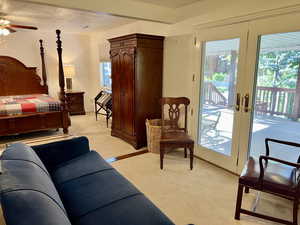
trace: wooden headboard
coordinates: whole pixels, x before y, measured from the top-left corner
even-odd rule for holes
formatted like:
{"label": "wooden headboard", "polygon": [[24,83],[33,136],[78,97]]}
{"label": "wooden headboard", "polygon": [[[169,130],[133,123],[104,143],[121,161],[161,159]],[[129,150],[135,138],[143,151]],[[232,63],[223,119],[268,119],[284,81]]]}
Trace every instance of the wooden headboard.
{"label": "wooden headboard", "polygon": [[36,67],[26,67],[23,63],[16,59],[12,57],[6,56],[0,56],[0,96],[18,95],[35,94],[48,94],[48,89],[44,65],[44,61],[43,57],[44,57],[42,49],[42,41],[41,44],[42,67],[43,83],[39,76],[36,72]]}

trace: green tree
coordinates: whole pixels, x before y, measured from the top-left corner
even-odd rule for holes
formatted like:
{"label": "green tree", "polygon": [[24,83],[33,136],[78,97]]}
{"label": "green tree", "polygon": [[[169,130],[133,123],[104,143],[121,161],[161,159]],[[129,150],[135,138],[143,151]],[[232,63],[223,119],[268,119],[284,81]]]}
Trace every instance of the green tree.
{"label": "green tree", "polygon": [[222,81],[220,82],[224,81],[227,75],[226,73],[214,73],[212,77],[212,80],[215,81]]}
{"label": "green tree", "polygon": [[295,88],[298,75],[298,71],[300,58],[300,51],[296,50],[283,50],[280,51],[261,52],[259,57],[258,74],[258,86],[274,87],[287,88]]}

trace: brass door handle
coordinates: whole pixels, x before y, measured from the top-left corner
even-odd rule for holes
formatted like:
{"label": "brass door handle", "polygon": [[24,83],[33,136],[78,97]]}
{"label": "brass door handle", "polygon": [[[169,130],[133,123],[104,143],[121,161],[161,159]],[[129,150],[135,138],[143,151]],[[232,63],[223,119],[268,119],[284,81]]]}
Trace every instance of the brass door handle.
{"label": "brass door handle", "polygon": [[236,100],[236,106],[235,107],[236,111],[240,111],[240,102],[241,100],[240,93],[237,93]]}
{"label": "brass door handle", "polygon": [[244,112],[246,112],[246,113],[250,111],[249,104],[249,94],[247,93],[244,97]]}

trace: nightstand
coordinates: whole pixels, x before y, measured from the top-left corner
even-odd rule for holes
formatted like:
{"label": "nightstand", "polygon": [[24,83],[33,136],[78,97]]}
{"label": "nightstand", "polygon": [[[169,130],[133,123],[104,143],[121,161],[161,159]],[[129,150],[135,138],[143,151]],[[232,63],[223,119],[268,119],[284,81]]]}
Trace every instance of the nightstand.
{"label": "nightstand", "polygon": [[84,102],[84,92],[78,91],[66,91],[67,103],[68,103],[70,115],[85,115]]}

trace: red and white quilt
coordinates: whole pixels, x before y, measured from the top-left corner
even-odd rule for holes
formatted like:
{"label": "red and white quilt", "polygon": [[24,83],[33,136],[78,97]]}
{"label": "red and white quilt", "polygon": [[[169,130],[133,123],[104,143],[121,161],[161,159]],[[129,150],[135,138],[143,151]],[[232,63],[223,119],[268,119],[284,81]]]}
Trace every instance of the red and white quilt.
{"label": "red and white quilt", "polygon": [[9,96],[0,96],[0,116],[4,116],[19,115],[31,113],[46,112],[60,111],[60,102],[57,100],[45,94],[33,94],[35,95],[31,95]]}

